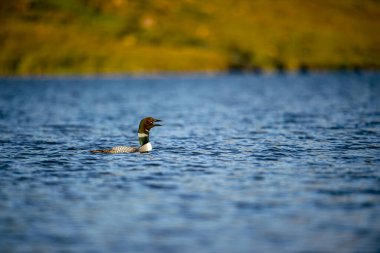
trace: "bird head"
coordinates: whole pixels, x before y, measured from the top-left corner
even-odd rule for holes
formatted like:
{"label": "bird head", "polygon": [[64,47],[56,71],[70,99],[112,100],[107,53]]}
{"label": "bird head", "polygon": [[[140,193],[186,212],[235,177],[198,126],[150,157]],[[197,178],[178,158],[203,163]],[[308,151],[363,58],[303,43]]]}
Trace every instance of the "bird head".
{"label": "bird head", "polygon": [[159,124],[155,124],[155,122],[160,122],[161,120],[153,118],[154,117],[147,117],[143,119],[142,119],[140,123],[138,132],[141,133],[149,134],[150,129],[151,129],[156,126],[162,126]]}

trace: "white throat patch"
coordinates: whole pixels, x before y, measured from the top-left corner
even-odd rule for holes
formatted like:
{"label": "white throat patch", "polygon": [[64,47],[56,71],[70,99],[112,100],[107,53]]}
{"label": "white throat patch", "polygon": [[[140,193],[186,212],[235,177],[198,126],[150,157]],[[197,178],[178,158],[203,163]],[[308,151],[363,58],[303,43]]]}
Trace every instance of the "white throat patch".
{"label": "white throat patch", "polygon": [[147,137],[148,135],[149,134],[142,133],[138,133],[138,137],[140,138],[143,137]]}

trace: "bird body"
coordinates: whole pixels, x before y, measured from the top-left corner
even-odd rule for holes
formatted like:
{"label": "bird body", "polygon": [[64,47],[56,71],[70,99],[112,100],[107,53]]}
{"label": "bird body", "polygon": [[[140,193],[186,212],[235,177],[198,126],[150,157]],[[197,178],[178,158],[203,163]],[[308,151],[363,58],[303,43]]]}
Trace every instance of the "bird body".
{"label": "bird body", "polygon": [[152,150],[152,146],[149,140],[149,132],[153,127],[158,126],[162,126],[154,123],[162,120],[155,119],[151,117],[148,117],[141,120],[138,131],[138,135],[140,146],[141,147],[139,147],[117,146],[110,149],[91,150],[92,153],[107,153],[111,154],[126,153],[133,153],[137,152],[144,153],[149,152]]}

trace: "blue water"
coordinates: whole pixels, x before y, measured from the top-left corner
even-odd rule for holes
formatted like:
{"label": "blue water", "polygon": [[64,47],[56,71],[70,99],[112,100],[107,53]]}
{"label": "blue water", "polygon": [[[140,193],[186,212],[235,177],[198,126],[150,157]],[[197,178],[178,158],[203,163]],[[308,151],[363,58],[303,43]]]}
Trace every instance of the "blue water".
{"label": "blue water", "polygon": [[[380,252],[380,73],[312,73],[305,75],[221,75],[153,76],[0,78],[0,252],[179,252],[183,253],[320,252]],[[89,149],[108,148],[119,145],[138,145],[137,132],[139,120],[147,116],[152,116],[163,120],[164,126],[152,129],[150,137],[154,150],[149,154],[90,154]]]}

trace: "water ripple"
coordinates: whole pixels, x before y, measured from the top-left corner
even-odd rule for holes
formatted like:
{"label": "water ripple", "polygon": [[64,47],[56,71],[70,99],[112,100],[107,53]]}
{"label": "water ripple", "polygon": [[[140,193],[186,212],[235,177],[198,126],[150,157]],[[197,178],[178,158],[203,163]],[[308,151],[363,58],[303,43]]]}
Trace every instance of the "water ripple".
{"label": "water ripple", "polygon": [[[0,248],[10,252],[52,252],[56,251],[103,252],[251,252],[255,249],[261,252],[378,252],[380,194],[380,99],[380,77],[378,73],[365,73],[358,75],[335,73],[310,74],[306,75],[280,75],[152,76],[108,78],[97,77],[45,78],[0,78],[0,219]],[[151,130],[153,150],[150,154],[93,155],[88,150],[123,145],[138,146],[136,133],[139,119],[148,115],[163,119],[164,126]],[[155,94],[146,101],[147,94]]]}

